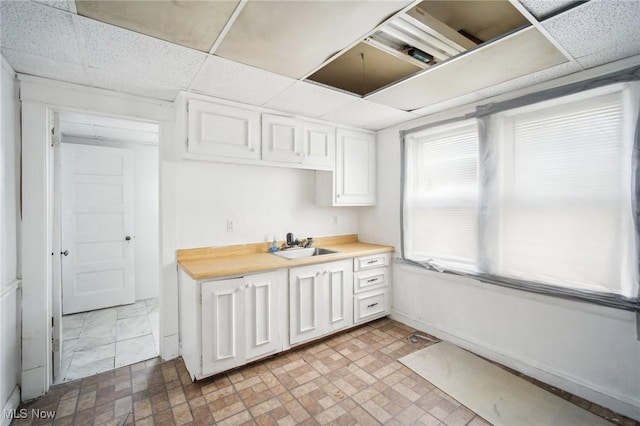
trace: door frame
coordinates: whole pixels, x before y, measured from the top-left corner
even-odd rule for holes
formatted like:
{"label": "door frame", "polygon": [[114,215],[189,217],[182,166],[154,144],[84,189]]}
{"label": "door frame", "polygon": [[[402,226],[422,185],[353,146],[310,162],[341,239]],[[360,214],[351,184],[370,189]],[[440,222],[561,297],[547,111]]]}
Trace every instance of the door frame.
{"label": "door frame", "polygon": [[178,161],[174,141],[175,117],[172,103],[18,74],[20,84],[22,159],[22,188],[21,199],[22,221],[21,250],[22,272],[22,300],[28,300],[30,304],[22,309],[22,357],[21,392],[23,402],[44,395],[53,383],[52,331],[51,322],[54,311],[53,289],[61,282],[54,282],[53,272],[55,253],[53,222],[54,205],[52,172],[53,150],[51,146],[50,118],[55,111],[70,110],[159,123],[159,246],[158,255],[160,262],[159,305],[160,313],[160,355],[164,360],[179,356],[176,243],[175,229],[169,225],[170,219],[175,218],[175,189],[172,185],[174,169],[165,165],[166,161]]}

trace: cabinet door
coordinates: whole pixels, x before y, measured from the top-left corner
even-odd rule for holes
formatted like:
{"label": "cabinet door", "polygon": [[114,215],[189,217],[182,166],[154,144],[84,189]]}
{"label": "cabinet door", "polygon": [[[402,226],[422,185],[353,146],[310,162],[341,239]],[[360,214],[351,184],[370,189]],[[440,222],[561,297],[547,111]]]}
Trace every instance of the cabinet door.
{"label": "cabinet door", "polygon": [[188,103],[188,152],[198,154],[249,159],[260,159],[260,116],[258,112],[191,99]]}
{"label": "cabinet door", "polygon": [[329,169],[333,169],[335,165],[335,129],[334,127],[313,123],[303,122],[303,134],[304,156],[303,164],[311,166],[317,166]]}
{"label": "cabinet door", "polygon": [[290,344],[294,344],[315,338],[320,336],[324,333],[325,329],[323,325],[324,322],[319,309],[322,305],[320,299],[322,295],[322,284],[323,276],[321,267],[317,265],[295,268],[290,269],[290,277],[289,281],[290,289]]}
{"label": "cabinet door", "polygon": [[352,310],[353,302],[353,274],[351,261],[343,261],[341,262],[334,262],[325,264],[323,273],[324,279],[325,291],[327,303],[322,303],[323,309],[328,309],[327,316],[327,331],[337,330],[353,324],[353,314]]}
{"label": "cabinet door", "polygon": [[336,164],[335,175],[335,205],[374,205],[376,200],[375,192],[376,188],[376,151],[375,136],[371,134],[338,129],[337,134]]}
{"label": "cabinet door", "polygon": [[280,309],[280,299],[281,275],[278,271],[270,273],[258,274],[245,277],[245,309],[246,357],[247,361],[282,349],[280,334],[279,320],[282,316]]}
{"label": "cabinet door", "polygon": [[303,162],[303,149],[301,135],[301,125],[299,121],[293,118],[266,114],[262,115],[262,159],[268,161],[299,163]]}
{"label": "cabinet door", "polygon": [[229,369],[244,363],[244,306],[243,293],[244,279],[223,280],[203,282],[201,287],[202,303],[202,369],[203,375],[211,374]]}

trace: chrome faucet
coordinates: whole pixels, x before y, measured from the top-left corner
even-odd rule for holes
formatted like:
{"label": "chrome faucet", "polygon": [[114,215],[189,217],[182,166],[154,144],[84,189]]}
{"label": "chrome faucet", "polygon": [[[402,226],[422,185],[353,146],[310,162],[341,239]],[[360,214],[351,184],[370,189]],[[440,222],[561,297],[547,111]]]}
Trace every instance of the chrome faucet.
{"label": "chrome faucet", "polygon": [[301,247],[307,248],[312,247],[313,243],[313,239],[312,237],[308,237],[304,240],[294,239],[294,237],[293,233],[287,233],[286,236],[286,248]]}

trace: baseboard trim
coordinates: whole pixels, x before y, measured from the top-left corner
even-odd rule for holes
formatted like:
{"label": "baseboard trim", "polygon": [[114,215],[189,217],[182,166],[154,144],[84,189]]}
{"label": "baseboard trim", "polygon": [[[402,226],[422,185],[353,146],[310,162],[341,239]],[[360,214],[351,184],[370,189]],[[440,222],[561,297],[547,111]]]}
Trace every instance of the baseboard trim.
{"label": "baseboard trim", "polygon": [[6,414],[14,411],[18,409],[20,402],[20,386],[16,385],[9,398],[5,404],[3,408],[1,426],[8,426],[13,420],[12,416]]}
{"label": "baseboard trim", "polygon": [[511,357],[500,353],[493,349],[459,336],[454,335],[397,312],[392,311],[391,318],[424,332],[457,345],[476,354],[494,361],[555,387],[559,388],[631,418],[640,421],[640,407],[623,400],[586,386],[569,378],[542,369],[524,360]]}

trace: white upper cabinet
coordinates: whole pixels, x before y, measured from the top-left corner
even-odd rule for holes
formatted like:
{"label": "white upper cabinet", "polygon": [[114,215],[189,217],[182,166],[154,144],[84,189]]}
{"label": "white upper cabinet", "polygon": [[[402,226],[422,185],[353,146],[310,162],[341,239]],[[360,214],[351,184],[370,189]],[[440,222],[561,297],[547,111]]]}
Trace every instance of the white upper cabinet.
{"label": "white upper cabinet", "polygon": [[335,169],[334,173],[321,171],[316,172],[316,204],[324,206],[364,206],[375,205],[376,201],[376,145],[375,134],[348,130],[338,128],[336,134]]}
{"label": "white upper cabinet", "polygon": [[267,114],[262,114],[262,160],[271,161],[295,163],[302,163],[304,158],[304,152],[302,138],[302,123],[294,118]]}
{"label": "white upper cabinet", "polygon": [[192,99],[188,99],[188,128],[187,151],[194,154],[201,154],[213,156],[260,160],[260,112],[248,110]]}
{"label": "white upper cabinet", "polygon": [[337,129],[337,145],[335,179],[335,205],[374,205],[376,201],[376,142],[374,134],[341,129]]}
{"label": "white upper cabinet", "polygon": [[335,127],[307,122],[303,122],[303,134],[304,156],[303,164],[311,166],[316,166],[325,167],[329,169],[333,169],[335,164]]}

